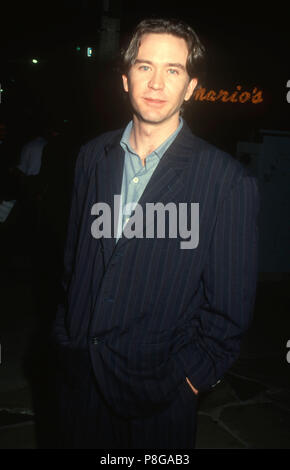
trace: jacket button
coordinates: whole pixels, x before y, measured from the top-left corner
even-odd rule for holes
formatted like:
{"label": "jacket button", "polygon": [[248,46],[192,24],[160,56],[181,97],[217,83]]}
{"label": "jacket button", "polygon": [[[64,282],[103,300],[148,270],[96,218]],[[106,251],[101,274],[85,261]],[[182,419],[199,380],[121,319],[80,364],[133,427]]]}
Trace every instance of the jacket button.
{"label": "jacket button", "polygon": [[93,337],[91,340],[91,342],[92,344],[96,345],[100,342],[99,341],[97,337]]}

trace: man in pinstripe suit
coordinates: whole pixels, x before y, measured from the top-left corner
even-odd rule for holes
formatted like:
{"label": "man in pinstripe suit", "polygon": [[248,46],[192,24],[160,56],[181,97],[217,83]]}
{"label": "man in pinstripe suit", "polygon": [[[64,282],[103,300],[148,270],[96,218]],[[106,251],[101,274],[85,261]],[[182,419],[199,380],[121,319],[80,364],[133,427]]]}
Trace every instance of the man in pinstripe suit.
{"label": "man in pinstripe suit", "polygon": [[[216,385],[238,356],[242,336],[249,326],[255,297],[257,270],[257,231],[256,220],[259,200],[256,181],[232,157],[193,135],[179,114],[184,101],[188,101],[197,85],[204,49],[193,30],[181,22],[162,20],[145,20],[138,25],[124,56],[123,84],[132,105],[133,119],[124,130],[105,133],[83,146],[77,159],[69,225],[66,245],[64,282],[65,298],[58,308],[52,334],[59,362],[60,448],[136,448],[169,449],[194,448],[198,396]],[[121,213],[127,203],[145,210],[148,204],[173,203],[177,208],[199,203],[198,246],[181,249],[181,231],[173,238],[168,218],[163,224],[164,234],[146,237],[148,221],[135,237],[126,237],[126,228],[135,214]],[[113,210],[109,215],[102,215],[102,223],[107,225],[106,230],[95,229],[95,203],[102,203]],[[118,217],[113,212],[115,195],[121,195]],[[115,229],[108,234],[108,226]]]}

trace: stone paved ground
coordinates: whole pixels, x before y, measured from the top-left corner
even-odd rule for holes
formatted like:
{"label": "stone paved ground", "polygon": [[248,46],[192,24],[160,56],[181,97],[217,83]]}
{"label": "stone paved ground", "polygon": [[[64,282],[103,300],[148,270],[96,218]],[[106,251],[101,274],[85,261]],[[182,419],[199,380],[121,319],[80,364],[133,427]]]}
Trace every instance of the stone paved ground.
{"label": "stone paved ground", "polygon": [[[275,276],[260,277],[253,323],[243,342],[241,356],[224,378],[212,391],[202,396],[199,402],[197,449],[290,449],[290,365],[286,360],[287,349],[286,344],[290,336],[290,310],[289,305],[290,275]],[[40,318],[33,289],[34,282],[31,272],[31,266],[28,257],[12,261],[9,271],[2,275],[0,288],[1,302],[1,357],[0,376],[1,380],[0,399],[0,449],[24,449],[53,448],[53,428],[54,424],[50,385],[46,372],[49,368],[49,361],[43,365],[42,357],[45,351],[45,334],[43,343],[34,344],[35,331],[39,331],[39,325],[45,329],[46,320]],[[31,361],[31,349],[33,352],[33,368],[27,366]],[[47,433],[43,432],[43,422]]]}

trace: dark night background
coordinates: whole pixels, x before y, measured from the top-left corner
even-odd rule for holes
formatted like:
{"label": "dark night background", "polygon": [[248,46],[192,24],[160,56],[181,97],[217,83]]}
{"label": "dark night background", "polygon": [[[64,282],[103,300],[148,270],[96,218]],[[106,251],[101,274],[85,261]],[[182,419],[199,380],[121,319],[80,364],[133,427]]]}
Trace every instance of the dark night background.
{"label": "dark night background", "polygon": [[[193,102],[186,115],[194,132],[234,154],[236,141],[246,139],[255,135],[259,129],[289,130],[289,106],[286,100],[286,84],[289,77],[288,47],[290,42],[284,8],[276,3],[270,6],[241,2],[215,6],[205,3],[178,2],[178,7],[169,2],[148,1],[141,3],[127,0],[106,2],[88,0],[52,3],[45,2],[34,7],[27,1],[14,7],[1,9],[1,51],[0,56],[2,95],[2,109],[6,104],[13,119],[24,133],[23,124],[28,123],[32,114],[40,115],[44,118],[73,120],[83,135],[92,136],[101,131],[123,126],[130,116],[124,109],[120,76],[111,61],[86,56],[86,47],[97,45],[103,15],[120,18],[120,44],[122,44],[135,24],[145,16],[157,16],[178,17],[190,23],[199,35],[208,51],[207,77],[204,84],[206,88],[235,90],[236,85],[242,85],[243,90],[251,90],[255,87],[263,91],[263,103],[256,105],[249,103],[242,104]],[[40,62],[34,65],[30,62],[35,56]],[[81,51],[76,51],[76,46],[81,46]]]}
{"label": "dark night background", "polygon": [[[290,159],[290,104],[286,99],[290,77],[289,56],[289,16],[285,4],[236,1],[231,3],[180,1],[86,0],[8,3],[0,7],[0,83],[1,87],[0,120],[4,118],[8,124],[9,140],[19,149],[43,127],[67,129],[63,137],[50,140],[44,151],[40,174],[21,180],[24,190],[16,204],[5,223],[0,223],[0,298],[1,317],[0,340],[0,448],[53,448],[56,425],[54,410],[53,367],[47,341],[50,326],[55,314],[61,270],[66,219],[68,212],[74,164],[79,145],[100,133],[125,126],[132,116],[124,96],[118,66],[118,49],[125,44],[134,26],[145,17],[174,17],[184,20],[194,28],[207,50],[207,74],[202,85],[207,89],[235,91],[237,85],[242,85],[242,91],[262,90],[263,102],[259,104],[191,101],[185,109],[184,117],[194,133],[229,153],[251,169],[258,180],[261,197],[261,208],[259,220],[259,268],[256,301],[253,322],[243,341],[240,358],[213,393],[201,399],[197,448],[290,448],[290,364],[286,360],[286,344],[290,336],[290,285],[289,223],[290,181],[289,165]],[[250,146],[238,152],[238,144],[248,142]],[[93,57],[87,57],[87,47],[93,47]],[[111,25],[117,25],[113,32],[108,31]]]}

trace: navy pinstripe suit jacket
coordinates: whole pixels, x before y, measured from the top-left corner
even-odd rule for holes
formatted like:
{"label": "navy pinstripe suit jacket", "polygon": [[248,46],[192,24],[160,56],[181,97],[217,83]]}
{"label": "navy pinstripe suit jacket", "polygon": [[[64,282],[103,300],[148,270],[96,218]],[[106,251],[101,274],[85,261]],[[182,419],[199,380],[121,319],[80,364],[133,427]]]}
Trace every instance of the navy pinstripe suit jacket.
{"label": "navy pinstripe suit jacket", "polygon": [[251,319],[255,297],[257,274],[257,215],[259,207],[259,196],[256,179],[248,174],[242,165],[230,156],[194,135],[185,123],[182,130],[161,159],[139,202],[145,208],[147,202],[199,203],[199,243],[195,249],[180,249],[181,238],[121,238],[116,245],[114,238],[93,238],[90,227],[96,218],[90,213],[95,202],[105,202],[113,207],[113,196],[121,194],[124,154],[120,141],[123,130],[103,134],[82,147],[76,165],[74,186],[66,246],[64,282],[65,300],[58,307],[52,337],[62,350],[70,352],[69,366],[72,372],[81,377],[82,372],[77,359],[80,351],[89,350],[93,369],[100,390],[113,410],[125,416],[143,416],[165,406],[174,398],[177,388],[188,378],[200,392],[208,390],[219,380],[238,357],[242,335],[247,329]]}

